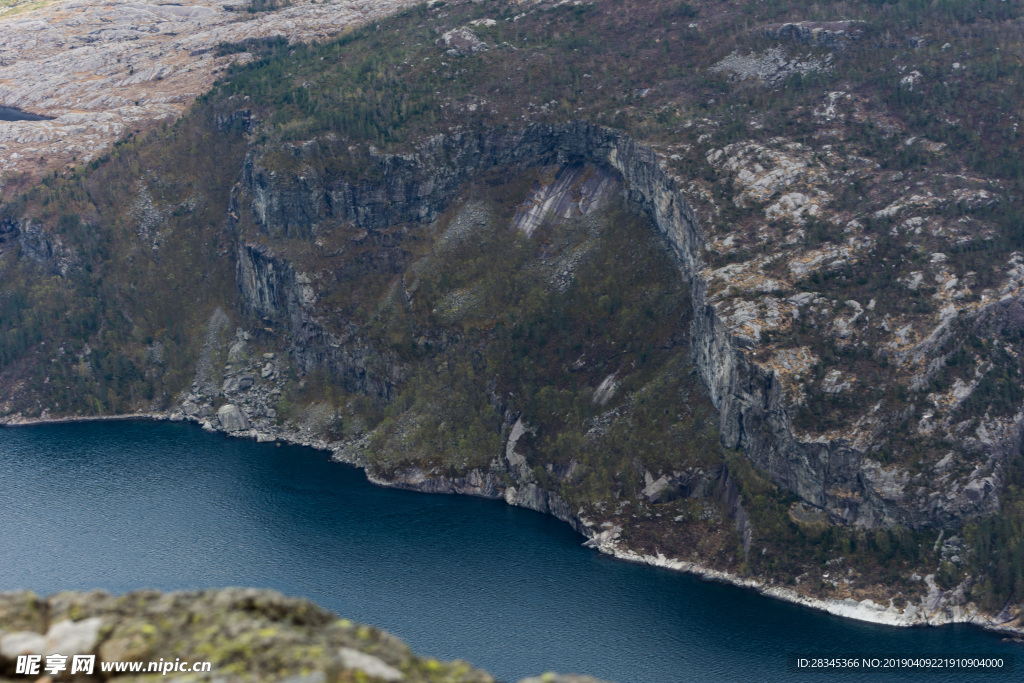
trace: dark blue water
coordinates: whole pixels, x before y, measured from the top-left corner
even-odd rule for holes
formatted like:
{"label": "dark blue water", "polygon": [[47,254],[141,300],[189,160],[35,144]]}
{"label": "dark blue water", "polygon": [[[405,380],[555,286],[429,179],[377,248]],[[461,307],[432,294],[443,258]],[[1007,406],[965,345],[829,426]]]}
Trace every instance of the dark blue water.
{"label": "dark blue water", "polygon": [[15,108],[0,105],[0,121],[31,121],[50,120],[52,117],[34,114]]}
{"label": "dark blue water", "polygon": [[[370,485],[359,470],[328,462],[324,453],[231,439],[184,424],[111,422],[0,429],[0,590],[29,588],[41,593],[100,587],[117,593],[137,588],[184,589],[238,585],[267,587],[312,599],[346,617],[385,628],[406,640],[418,653],[443,658],[464,658],[506,680],[550,670],[573,671],[621,681],[650,683],[701,680],[816,680],[786,672],[786,653],[919,654],[1022,654],[1020,646],[1001,643],[998,637],[971,627],[896,629],[845,620],[676,573],[620,562],[580,547],[581,537],[549,517],[486,500],[387,490]],[[917,680],[977,680],[978,675],[918,675]],[[887,680],[883,675],[842,675],[845,680]],[[1007,676],[982,676],[981,680],[1008,680]]]}

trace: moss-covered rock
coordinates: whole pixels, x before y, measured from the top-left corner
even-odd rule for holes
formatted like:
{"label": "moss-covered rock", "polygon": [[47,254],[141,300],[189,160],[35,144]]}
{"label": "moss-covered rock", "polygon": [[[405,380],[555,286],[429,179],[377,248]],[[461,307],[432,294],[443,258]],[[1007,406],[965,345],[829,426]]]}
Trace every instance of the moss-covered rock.
{"label": "moss-covered rock", "polygon": [[[30,592],[0,593],[0,680],[27,680],[15,672],[18,654],[97,654],[93,676],[75,675],[74,680],[98,680],[112,678],[122,681],[163,679],[161,672],[146,672],[150,662],[161,664],[209,662],[208,671],[169,671],[174,679],[184,681],[288,681],[312,683],[366,683],[382,681],[494,683],[491,676],[462,661],[444,662],[415,655],[403,642],[383,631],[343,619],[304,599],[291,598],[269,590],[232,588],[206,591],[164,593],[142,590],[115,597],[105,592],[59,593],[43,599]],[[118,662],[142,662],[143,672],[103,671]],[[56,676],[58,680],[69,679],[67,669]]]}

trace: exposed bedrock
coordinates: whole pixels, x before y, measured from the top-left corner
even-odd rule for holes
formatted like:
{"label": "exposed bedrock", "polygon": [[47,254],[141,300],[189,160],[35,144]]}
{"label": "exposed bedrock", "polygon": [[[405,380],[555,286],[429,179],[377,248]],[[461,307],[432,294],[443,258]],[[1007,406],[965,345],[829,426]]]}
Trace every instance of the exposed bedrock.
{"label": "exposed bedrock", "polygon": [[288,327],[291,344],[291,356],[299,368],[306,372],[322,369],[328,370],[346,391],[390,398],[394,388],[403,376],[403,367],[388,354],[383,358],[359,333],[359,327],[350,323],[343,335],[331,331],[318,321],[314,307],[315,300],[308,277],[296,271],[292,264],[269,249],[258,245],[241,243],[237,253],[237,284],[243,306],[246,312]]}
{"label": "exposed bedrock", "polygon": [[[430,493],[472,495],[492,499],[504,499],[506,503],[550,515],[569,524],[574,530],[588,538],[592,547],[599,545],[597,537],[602,530],[581,517],[559,493],[541,487],[533,480],[531,474],[518,471],[513,462],[507,464],[496,459],[487,470],[473,469],[459,476],[451,476],[429,472],[418,466],[405,467],[394,470],[383,476],[368,469],[367,477],[378,485]],[[647,484],[641,495],[653,502],[662,502],[678,498],[713,500],[721,505],[739,534],[745,555],[749,553],[753,530],[741,501],[739,490],[724,464],[707,472],[699,468],[683,472],[674,472],[655,479],[650,472],[644,472]],[[558,476],[564,483],[568,478],[568,472],[563,472]]]}
{"label": "exposed bedrock", "polygon": [[48,274],[63,277],[74,260],[73,255],[66,250],[61,239],[53,235],[41,224],[29,219],[16,220],[9,217],[0,218],[0,253],[19,246],[21,258],[36,264]]}
{"label": "exposed bedrock", "polygon": [[[739,448],[777,484],[827,512],[834,521],[861,525],[956,526],[968,517],[997,510],[1003,461],[1019,438],[1017,432],[995,435],[991,443],[976,445],[990,455],[991,473],[960,490],[935,489],[932,481],[906,481],[881,467],[845,438],[805,442],[794,435],[784,392],[774,372],[751,361],[707,299],[707,284],[703,278],[702,231],[674,180],[664,172],[654,151],[621,132],[582,122],[555,125],[534,125],[518,131],[433,136],[418,146],[414,153],[397,155],[355,150],[324,140],[291,145],[266,153],[253,149],[246,159],[241,192],[236,198],[238,211],[249,211],[257,228],[270,238],[315,239],[343,222],[371,232],[401,223],[433,221],[468,180],[493,167],[526,168],[534,166],[592,163],[619,173],[630,200],[647,212],[665,237],[683,276],[690,281],[694,316],[691,330],[695,364],[719,412],[721,441],[727,448]],[[327,339],[303,306],[302,284],[297,274],[263,247],[240,246],[238,273],[241,299],[252,312],[290,324],[297,363],[307,370],[326,362],[346,379],[346,387],[387,395],[402,371],[388,362],[372,366],[369,348],[362,345],[354,328],[350,339]],[[985,325],[1012,324],[1016,310],[985,312]],[[294,162],[287,171],[277,170],[283,157]],[[351,174],[338,168],[359,169]]]}
{"label": "exposed bedrock", "polygon": [[[259,683],[281,681],[335,683],[358,681],[421,683],[494,683],[494,677],[462,661],[447,662],[414,654],[401,640],[391,634],[344,619],[309,601],[285,596],[269,589],[225,588],[212,590],[168,592],[141,590],[115,596],[100,590],[85,592],[60,591],[44,599],[29,591],[0,593],[0,675],[4,681],[24,679],[25,674],[18,673],[19,660],[23,654],[43,653],[65,668],[60,680],[93,681],[150,681],[171,672],[176,663],[201,662],[205,665],[174,680]],[[118,671],[108,664],[131,659],[163,664],[146,672]],[[590,677],[544,675],[523,682],[601,683]],[[88,673],[66,674],[74,656],[91,657]],[[49,661],[43,659],[36,668],[44,669]]]}

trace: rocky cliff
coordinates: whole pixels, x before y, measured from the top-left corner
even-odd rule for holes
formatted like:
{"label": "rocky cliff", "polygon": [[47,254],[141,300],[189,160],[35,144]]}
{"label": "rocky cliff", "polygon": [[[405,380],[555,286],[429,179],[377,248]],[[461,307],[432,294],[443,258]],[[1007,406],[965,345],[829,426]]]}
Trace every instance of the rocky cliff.
{"label": "rocky cliff", "polygon": [[[1001,622],[1015,619],[1024,584],[1021,435],[1024,395],[1024,263],[1017,123],[1000,103],[1024,96],[1015,62],[1017,7],[970,1],[961,10],[931,14],[903,4],[828,4],[748,5],[741,17],[721,2],[697,7],[673,1],[575,4],[544,2],[431,3],[331,41],[285,47],[279,41],[223,45],[223,51],[253,48],[262,59],[236,67],[177,124],[118,143],[108,159],[46,177],[0,207],[1,416],[6,420],[144,412],[182,417],[260,439],[296,438],[361,463],[378,482],[496,496],[568,519],[606,548],[724,572],[834,600],[976,598]],[[254,6],[253,28],[272,21]],[[854,572],[836,580],[835,562]]]}
{"label": "rocky cliff", "polygon": [[[898,524],[912,527],[961,525],[966,518],[993,512],[998,506],[1002,464],[1019,445],[1019,429],[1014,422],[1003,438],[990,444],[988,466],[963,483],[914,480],[919,492],[904,496],[901,472],[885,472],[850,435],[824,439],[800,438],[791,428],[792,404],[776,371],[752,360],[750,341],[732,332],[709,297],[704,256],[705,238],[684,195],[653,149],[638,143],[624,133],[583,122],[550,126],[535,125],[514,133],[437,136],[417,147],[414,154],[386,155],[371,150],[362,156],[374,181],[333,176],[326,168],[333,156],[353,153],[309,143],[291,148],[302,169],[290,175],[261,168],[259,155],[248,156],[243,176],[244,200],[259,231],[268,237],[310,239],[338,223],[350,223],[372,233],[400,223],[428,223],[442,213],[458,189],[474,177],[496,167],[526,168],[546,165],[597,164],[620,174],[630,200],[645,211],[668,241],[683,277],[691,284],[693,315],[691,335],[696,366],[718,412],[722,445],[740,449],[777,484],[827,512],[834,521],[868,527]],[[310,323],[301,316],[299,301],[310,298],[290,274],[290,287],[282,287],[281,274],[289,272],[287,265],[269,266],[260,249],[246,244],[239,256],[239,292],[251,311],[290,321],[297,360],[306,371],[312,370],[328,346],[346,346],[337,339],[326,342],[309,333]],[[336,361],[348,388],[389,387],[387,376],[367,380],[366,354],[351,344],[352,359]],[[1013,300],[995,302],[975,313],[976,324],[1001,325]]]}
{"label": "rocky cliff", "polygon": [[[382,153],[376,145],[328,133],[250,145],[229,205],[238,292],[244,313],[277,320],[291,332],[291,355],[301,373],[328,367],[345,390],[391,399],[408,368],[394,351],[375,350],[358,315],[318,299],[317,273],[306,272],[289,250],[297,244],[358,243],[364,254],[333,265],[334,280],[354,282],[371,270],[383,288],[384,275],[399,276],[419,237],[407,227],[435,222],[462,186],[489,170],[594,163],[621,176],[630,200],[645,211],[668,241],[693,297],[691,341],[698,372],[719,412],[720,437],[725,448],[739,448],[776,483],[829,514],[834,522],[869,528],[878,526],[951,527],[998,509],[1006,460],[1019,450],[1024,415],[1016,404],[1014,350],[983,348],[987,339],[1017,335],[1022,327],[1020,263],[1015,255],[987,275],[952,262],[985,246],[988,228],[978,229],[979,243],[938,213],[928,244],[915,244],[925,219],[915,215],[884,229],[901,214],[937,212],[948,204],[933,188],[900,198],[881,192],[867,211],[835,208],[826,226],[824,208],[849,183],[878,182],[876,169],[839,172],[853,160],[780,138],[716,145],[716,121],[693,118],[675,133],[691,142],[653,140],[644,144],[622,131],[588,122],[477,126],[411,138],[405,153]],[[12,215],[4,217],[3,246],[18,241],[20,255],[63,277],[76,258],[44,220]],[[768,40],[805,42],[849,53],[867,29],[858,23],[796,23],[765,27]],[[181,186],[178,200],[155,209],[153,189],[140,188],[127,220],[156,254],[165,233],[153,233],[161,220],[195,211],[196,192]],[[947,194],[965,214],[960,223],[981,220],[1000,203],[982,180],[946,174]],[[252,100],[219,103],[215,126],[229,137],[245,132],[255,140],[275,126]],[[853,125],[865,117],[860,99],[836,90],[810,119],[815,126]],[[500,105],[476,100],[456,103],[459,116],[500,115]],[[857,272],[873,249],[890,266],[877,277]],[[527,13],[543,26],[571,19],[541,6]],[[201,28],[215,14],[198,10],[171,19]],[[847,299],[840,285],[853,277],[866,291],[886,293]],[[477,17],[464,31],[500,32],[497,20]],[[242,23],[262,26],[300,12],[298,7]],[[438,32],[449,14],[434,7],[422,15]],[[898,286],[921,300],[909,307],[891,295]],[[481,49],[455,58],[501,63]],[[424,78],[448,77],[453,65],[445,63]],[[911,140],[936,154],[942,145]],[[535,115],[553,118],[549,101]],[[720,218],[725,208],[737,215],[732,224]],[[693,205],[704,217],[699,227]]]}

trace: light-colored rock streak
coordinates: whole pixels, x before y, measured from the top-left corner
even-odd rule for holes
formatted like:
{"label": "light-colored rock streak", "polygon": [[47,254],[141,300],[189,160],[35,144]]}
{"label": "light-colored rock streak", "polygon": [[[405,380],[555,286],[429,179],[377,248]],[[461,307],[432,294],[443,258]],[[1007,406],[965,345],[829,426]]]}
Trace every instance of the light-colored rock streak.
{"label": "light-colored rock streak", "polygon": [[958,590],[942,592],[934,583],[934,576],[925,577],[930,591],[918,604],[909,604],[902,610],[892,604],[885,606],[868,599],[858,601],[852,598],[840,599],[814,598],[780,586],[766,584],[757,579],[741,577],[694,563],[667,557],[660,553],[653,555],[643,554],[621,546],[612,530],[592,534],[592,541],[586,544],[618,559],[690,573],[706,579],[752,589],[763,595],[821,610],[834,615],[873,623],[903,627],[927,625],[938,626],[954,623],[968,623],[999,632],[1020,635],[1020,629],[1001,625],[994,617],[981,613],[973,603],[958,604]]}
{"label": "light-colored rock streak", "polygon": [[561,169],[551,183],[538,183],[523,204],[519,207],[513,220],[513,227],[525,233],[528,238],[545,222],[558,222],[589,214],[605,205],[610,197],[619,189],[619,184],[613,176],[591,167],[581,166],[568,166]]}
{"label": "light-colored rock streak", "polygon": [[75,162],[87,162],[104,154],[116,140],[129,133],[183,115],[196,96],[209,89],[220,71],[230,63],[249,60],[253,56],[246,52],[217,57],[217,45],[280,36],[293,43],[323,40],[359,24],[391,14],[412,4],[414,0],[378,0],[372,3],[335,2],[317,5],[304,0],[284,9],[255,15],[247,12],[243,0],[194,0],[179,6],[103,0],[59,0],[40,7],[24,3],[0,15],[0,104],[53,118],[46,121],[0,122],[0,172],[41,172]]}

